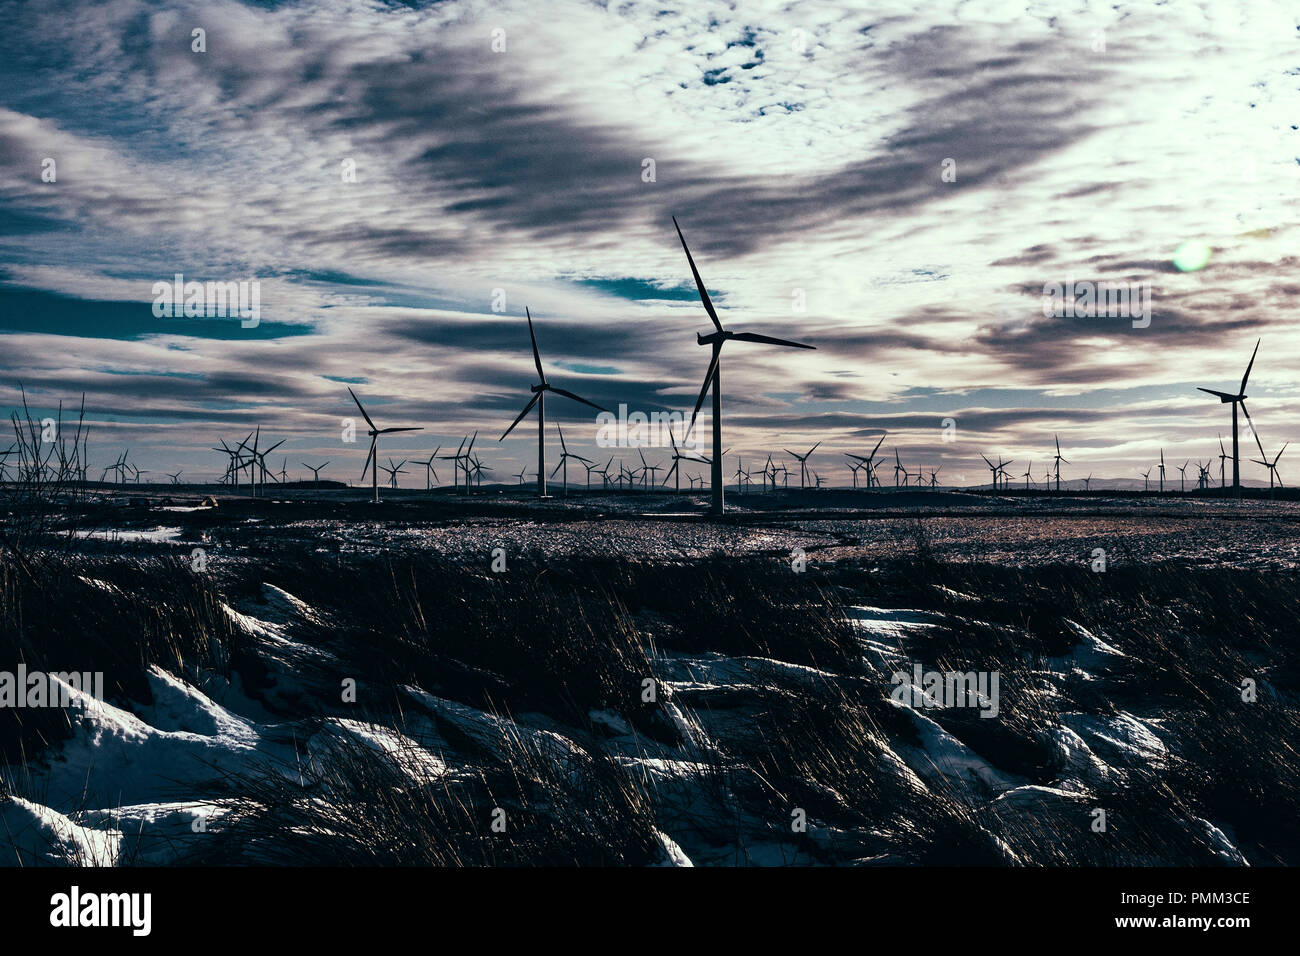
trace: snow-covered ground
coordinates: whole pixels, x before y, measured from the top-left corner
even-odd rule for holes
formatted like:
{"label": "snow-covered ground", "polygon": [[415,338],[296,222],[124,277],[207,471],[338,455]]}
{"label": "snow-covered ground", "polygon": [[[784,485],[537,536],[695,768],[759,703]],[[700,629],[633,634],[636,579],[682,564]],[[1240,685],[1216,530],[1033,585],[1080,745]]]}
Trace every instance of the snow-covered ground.
{"label": "snow-covered ground", "polygon": [[[225,609],[233,622],[257,642],[271,674],[270,685],[251,695],[240,684],[208,676],[191,683],[154,666],[148,673],[153,702],[121,707],[79,694],[72,736],[32,762],[28,779],[10,779],[11,798],[0,803],[0,851],[6,863],[165,864],[179,860],[216,832],[240,795],[229,791],[229,782],[269,773],[302,782],[314,753],[326,753],[343,740],[390,755],[413,785],[473,770],[472,762],[437,729],[454,728],[456,737],[485,747],[510,737],[561,768],[584,743],[585,733],[536,714],[497,715],[407,686],[402,730],[348,714],[343,703],[324,716],[291,713],[304,699],[321,697],[307,675],[327,651],[294,638],[298,626],[319,623],[314,608],[285,591],[265,585],[260,600]],[[662,865],[789,862],[792,852],[772,821],[732,808],[740,844],[721,845],[703,835],[702,821],[724,816],[715,791],[716,767],[729,761],[726,738],[750,722],[746,693],[771,688],[815,689],[835,674],[768,658],[660,652],[663,705],[681,736],[677,746],[647,740],[614,712],[592,711],[590,722],[604,734],[602,745],[655,800]],[[933,791],[983,814],[1075,806],[1085,821],[1093,788],[1112,774],[1115,760],[1159,766],[1169,755],[1156,720],[1123,711],[1108,717],[1067,712],[1051,733],[1064,770],[1047,785],[1002,769],[935,723],[933,709],[896,701],[912,731],[882,742],[883,759],[918,793]],[[846,612],[861,641],[862,655],[886,685],[889,674],[908,667],[903,645],[908,638],[944,623],[944,615],[929,611],[856,606]],[[1051,695],[1058,680],[1095,674],[1123,655],[1099,636],[1073,624],[1078,641],[1069,654],[1048,660],[1036,693]],[[862,861],[892,862],[888,835],[811,827],[808,839],[855,846]],[[1219,826],[1198,821],[1226,863],[1245,861]]]}

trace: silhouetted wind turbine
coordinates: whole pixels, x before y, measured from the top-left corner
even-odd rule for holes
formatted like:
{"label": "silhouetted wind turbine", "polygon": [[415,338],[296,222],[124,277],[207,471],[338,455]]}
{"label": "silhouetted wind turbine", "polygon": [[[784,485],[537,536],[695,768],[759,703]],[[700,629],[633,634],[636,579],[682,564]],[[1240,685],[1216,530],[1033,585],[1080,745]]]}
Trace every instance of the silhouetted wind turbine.
{"label": "silhouetted wind turbine", "polygon": [[1225,487],[1225,462],[1227,457],[1228,457],[1224,449],[1222,437],[1220,434],[1219,438],[1220,450],[1220,454],[1219,458],[1220,462],[1221,478],[1221,488]]}
{"label": "silhouetted wind turbine", "polygon": [[883,442],[883,438],[887,436],[887,431],[880,436],[876,446],[868,457],[847,453],[848,457],[855,459],[863,464],[867,469],[867,486],[870,488],[874,479],[877,485],[879,484],[878,480],[874,478],[874,460],[880,446]]}
{"label": "silhouetted wind turbine", "polygon": [[168,473],[168,477],[172,479],[172,484],[179,484],[179,478],[183,471],[184,470],[180,470],[175,473]]}
{"label": "silhouetted wind turbine", "polygon": [[431,490],[431,481],[440,480],[437,475],[433,462],[437,459],[441,446],[438,446],[435,450],[423,464],[426,469],[426,491]]}
{"label": "silhouetted wind turbine", "polygon": [[319,484],[319,472],[331,462],[328,459],[326,462],[314,467],[304,462],[300,462],[302,465],[313,473],[313,481],[315,484]]}
{"label": "silhouetted wind turbine", "polygon": [[[379,502],[377,474],[377,440],[380,435],[385,434],[418,430],[423,430],[421,426],[413,427],[392,427],[379,429],[374,423],[351,388],[349,387],[349,393],[369,426],[369,434],[371,441],[366,462],[361,478],[363,482],[368,468],[372,475],[372,484],[374,492],[374,502]],[[396,486],[394,475],[394,488]]]}
{"label": "silhouetted wind turbine", "polygon": [[1152,469],[1148,468],[1147,472],[1140,473],[1144,480],[1144,493],[1149,491],[1149,476]]}
{"label": "silhouetted wind turbine", "polygon": [[1159,490],[1162,495],[1163,493],[1163,481],[1165,474],[1165,464],[1163,456],[1163,447],[1160,450],[1159,475]]}
{"label": "silhouetted wind turbine", "polygon": [[672,465],[665,477],[665,485],[669,478],[675,476],[675,491],[679,492],[681,472],[679,468],[679,462],[686,460],[708,463],[701,457],[684,454],[676,444],[671,428],[668,430],[673,449],[672,460]]}
{"label": "silhouetted wind turbine", "polygon": [[1190,460],[1184,462],[1184,466],[1177,466],[1180,473],[1180,494],[1185,494],[1185,471],[1190,461]]}
{"label": "silhouetted wind turbine", "polygon": [[503,441],[536,404],[538,411],[538,497],[546,498],[545,422],[545,392],[550,391],[602,411],[608,410],[569,391],[550,385],[546,379],[536,341],[530,311],[526,309],[531,345],[539,382],[529,387],[534,396],[497,441]]}
{"label": "silhouetted wind turbine", "polygon": [[1270,480],[1270,496],[1271,498],[1274,485],[1274,478],[1276,477],[1278,487],[1284,487],[1277,469],[1277,464],[1280,457],[1289,443],[1284,444],[1272,461],[1268,461],[1265,455],[1265,460],[1255,459],[1251,460],[1268,468]]}
{"label": "silhouetted wind turbine", "polygon": [[1230,403],[1232,407],[1232,437],[1233,449],[1232,458],[1234,465],[1233,473],[1234,477],[1233,487],[1237,497],[1240,497],[1241,489],[1239,473],[1239,454],[1237,409],[1239,405],[1246,417],[1260,450],[1261,457],[1267,458],[1245,405],[1247,381],[1259,348],[1260,340],[1258,340],[1242,380],[1240,388],[1235,395],[1201,387],[1197,389],[1220,398],[1221,403]]}
{"label": "silhouetted wind turbine", "polygon": [[802,456],[788,449],[783,449],[789,454],[796,458],[800,462],[801,476],[801,490],[805,487],[806,483],[807,467],[807,459],[820,444],[820,440]]}
{"label": "silhouetted wind turbine", "polygon": [[389,462],[389,466],[378,466],[390,475],[390,487],[395,490],[398,486],[397,475],[403,473],[402,466],[406,463],[405,459],[394,466],[393,461],[390,457]]}
{"label": "silhouetted wind turbine", "polygon": [[712,346],[712,358],[687,431],[689,437],[706,394],[712,389],[712,416],[713,444],[711,494],[711,512],[716,515],[722,514],[724,507],[721,419],[720,358],[723,345],[729,339],[803,349],[815,349],[813,346],[752,333],[734,333],[725,329],[719,319],[682,233],[674,216],[673,221],[689,263],[702,303],[716,330],[706,335],[697,334],[697,344]]}
{"label": "silhouetted wind turbine", "polygon": [[560,461],[550,477],[553,478],[555,473],[563,469],[563,495],[567,498],[567,461],[571,458],[585,464],[591,464],[590,460],[573,453],[569,453],[563,437],[562,428],[557,424],[557,428],[561,442],[562,448],[562,452]]}
{"label": "silhouetted wind turbine", "polygon": [[1059,467],[1062,462],[1069,463],[1068,459],[1064,459],[1060,452],[1059,440],[1059,436],[1054,436],[1056,444],[1056,452],[1054,458],[1055,482],[1056,486],[1055,490],[1059,493],[1060,489],[1060,471]]}

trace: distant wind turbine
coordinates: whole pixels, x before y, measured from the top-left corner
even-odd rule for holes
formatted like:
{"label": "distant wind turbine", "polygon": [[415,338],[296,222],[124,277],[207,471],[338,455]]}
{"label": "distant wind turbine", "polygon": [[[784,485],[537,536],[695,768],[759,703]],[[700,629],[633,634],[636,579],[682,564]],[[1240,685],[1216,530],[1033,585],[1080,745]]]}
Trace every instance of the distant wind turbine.
{"label": "distant wind turbine", "polygon": [[378,466],[388,473],[390,478],[390,486],[393,490],[398,488],[397,475],[403,473],[402,467],[406,462],[405,458],[403,461],[395,465],[390,457],[388,466]]}
{"label": "distant wind turbine", "polygon": [[807,460],[820,444],[820,440],[802,456],[788,449],[784,449],[786,453],[796,458],[800,464],[801,483],[800,486],[802,490],[805,486],[808,471],[807,466]]}
{"label": "distant wind turbine", "polygon": [[1267,460],[1266,455],[1264,460],[1256,459],[1251,460],[1268,468],[1270,481],[1270,497],[1272,497],[1275,476],[1276,478],[1278,487],[1284,487],[1277,469],[1278,461],[1289,443],[1284,444],[1277,454],[1271,461]]}
{"label": "distant wind turbine", "polygon": [[1059,436],[1054,436],[1056,444],[1056,451],[1054,459],[1055,482],[1056,486],[1055,490],[1059,493],[1060,489],[1060,463],[1069,463],[1069,461],[1063,458],[1060,451]]}
{"label": "distant wind turbine", "polygon": [[550,391],[589,406],[603,412],[608,410],[569,391],[550,385],[546,379],[535,337],[530,311],[526,309],[531,345],[539,382],[529,387],[534,396],[497,441],[503,441],[536,404],[538,411],[538,497],[546,498],[545,412],[545,393]]}
{"label": "distant wind turbine", "polygon": [[[370,417],[351,388],[348,387],[349,393],[369,426],[369,436],[371,440],[366,462],[360,479],[364,481],[367,469],[371,471],[374,494],[374,500],[377,504],[379,500],[377,474],[377,440],[380,435],[408,431],[423,430],[422,426],[410,427],[392,427],[379,429]],[[393,487],[396,487],[395,474]]]}

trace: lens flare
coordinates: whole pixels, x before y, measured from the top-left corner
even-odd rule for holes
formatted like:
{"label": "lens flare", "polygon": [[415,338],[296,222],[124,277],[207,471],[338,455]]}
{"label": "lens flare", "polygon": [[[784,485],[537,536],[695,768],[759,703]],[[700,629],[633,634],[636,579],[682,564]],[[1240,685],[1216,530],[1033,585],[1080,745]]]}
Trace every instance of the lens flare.
{"label": "lens flare", "polygon": [[1175,251],[1172,262],[1179,271],[1186,272],[1197,271],[1205,267],[1208,263],[1213,251],[1209,245],[1196,239],[1182,243]]}

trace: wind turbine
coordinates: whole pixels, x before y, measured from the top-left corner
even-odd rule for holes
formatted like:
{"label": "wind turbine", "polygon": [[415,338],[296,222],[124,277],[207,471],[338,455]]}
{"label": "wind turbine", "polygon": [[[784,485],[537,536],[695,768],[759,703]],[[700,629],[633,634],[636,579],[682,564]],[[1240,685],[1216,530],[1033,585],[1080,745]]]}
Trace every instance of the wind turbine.
{"label": "wind turbine", "polygon": [[538,497],[546,498],[545,421],[545,392],[550,391],[594,408],[603,412],[608,410],[569,391],[550,385],[547,381],[540,358],[530,312],[526,306],[526,312],[533,355],[539,380],[537,384],[530,386],[533,396],[521,412],[498,440],[503,441],[536,404],[538,411]]}
{"label": "wind turbine", "polygon": [[[852,486],[856,491],[858,484],[858,471],[866,465],[863,463],[850,460],[847,464],[851,471],[852,475]],[[846,453],[846,457],[853,458]]]}
{"label": "wind turbine", "polygon": [[679,466],[680,461],[688,460],[707,463],[705,459],[701,457],[684,454],[676,444],[671,428],[668,430],[673,450],[671,467],[665,477],[665,485],[669,478],[675,476],[675,491],[679,493],[681,472]]}
{"label": "wind turbine", "polygon": [[930,486],[933,490],[937,485],[937,474],[939,470],[940,472],[942,466],[931,470]]}
{"label": "wind turbine", "polygon": [[1162,495],[1163,493],[1163,482],[1165,474],[1165,464],[1163,456],[1163,447],[1160,450],[1159,475],[1159,490]]}
{"label": "wind turbine", "polygon": [[725,329],[719,319],[682,233],[674,216],[673,221],[689,263],[702,303],[716,330],[705,335],[697,334],[697,344],[711,346],[712,355],[709,367],[692,415],[687,434],[691,432],[706,394],[712,389],[712,415],[713,445],[711,489],[711,512],[716,515],[722,514],[724,506],[721,424],[720,358],[722,347],[728,339],[804,349],[815,349],[812,346],[753,333],[735,333]]}
{"label": "wind turbine", "polygon": [[392,457],[389,460],[389,466],[378,466],[390,475],[390,486],[393,490],[398,488],[397,475],[403,473],[402,466],[406,463],[405,459],[394,466]]}
{"label": "wind turbine", "polygon": [[1191,460],[1186,460],[1183,466],[1177,466],[1180,473],[1180,494],[1185,494],[1185,471]]}
{"label": "wind turbine", "polygon": [[572,458],[584,464],[591,464],[590,460],[576,454],[567,452],[567,446],[564,441],[562,429],[557,422],[557,428],[561,442],[562,450],[560,461],[556,468],[552,473],[550,477],[554,477],[555,473],[563,469],[563,495],[567,498],[567,461]]}
{"label": "wind turbine", "polygon": [[906,487],[908,474],[906,470],[901,464],[901,460],[897,448],[895,449],[896,463],[894,470],[895,484],[896,489],[899,485],[899,474],[901,473],[903,477],[903,486]]}
{"label": "wind turbine", "polygon": [[1284,487],[1277,469],[1277,463],[1288,444],[1284,444],[1272,461],[1268,461],[1265,455],[1265,460],[1255,459],[1251,460],[1268,468],[1270,480],[1270,499],[1272,496],[1275,476],[1276,478],[1278,487]]}
{"label": "wind turbine", "polygon": [[1090,474],[1083,480],[1085,484],[1085,490],[1090,492],[1090,483],[1092,475]]}
{"label": "wind turbine", "polygon": [[[459,488],[459,475],[462,469],[466,474],[465,493],[468,493],[469,485],[469,458],[477,434],[477,430],[472,438],[463,438],[455,454],[447,456],[441,456],[442,460],[453,460],[453,488]],[[465,449],[466,441],[469,441],[469,450]]]}
{"label": "wind turbine", "polygon": [[820,443],[820,440],[802,456],[788,449],[783,449],[789,454],[796,458],[800,463],[801,484],[800,485],[801,489],[805,488],[807,472],[807,460]]}
{"label": "wind turbine", "polygon": [[1026,472],[1022,475],[1026,480],[1026,492],[1030,491],[1030,478],[1032,462],[1028,462]]}
{"label": "wind turbine", "polygon": [[880,446],[883,442],[883,438],[888,434],[886,430],[880,437],[876,445],[868,457],[859,456],[854,454],[848,453],[848,457],[855,459],[863,464],[867,469],[867,488],[871,487],[874,479],[879,486],[878,480],[874,478],[874,460]]}
{"label": "wind turbine", "polygon": [[1220,454],[1219,458],[1220,462],[1221,480],[1221,488],[1225,487],[1225,460],[1228,457],[1224,449],[1222,437],[1220,434],[1219,438],[1220,450]]}
{"label": "wind turbine", "polygon": [[423,464],[426,469],[426,491],[431,490],[431,485],[432,481],[440,480],[437,475],[433,462],[437,459],[441,446],[438,446],[435,450]]}
{"label": "wind turbine", "polygon": [[1152,469],[1148,468],[1147,472],[1140,473],[1144,480],[1144,493],[1149,492],[1149,476]]}
{"label": "wind turbine", "polygon": [[1056,485],[1055,491],[1059,494],[1060,488],[1060,473],[1059,466],[1062,462],[1069,463],[1068,459],[1064,459],[1060,452],[1059,440],[1059,436],[1054,436],[1056,443],[1056,452],[1054,458],[1055,481]]}
{"label": "wind turbine", "polygon": [[642,463],[642,467],[641,471],[643,488],[653,488],[657,483],[657,471],[663,467],[659,464],[653,465],[649,465],[646,461],[642,452],[638,448],[638,453],[641,458]]}
{"label": "wind turbine", "polygon": [[[376,426],[353,391],[349,386],[348,390],[369,426],[369,434],[371,441],[366,463],[361,478],[363,482],[367,469],[371,472],[375,503],[379,502],[377,475],[377,440],[380,435],[408,431],[423,430],[421,426],[409,427],[392,427],[380,429]],[[396,486],[394,475],[394,488]]]}
{"label": "wind turbine", "polygon": [[1259,348],[1260,340],[1258,340],[1237,394],[1231,394],[1201,387],[1196,387],[1201,391],[1217,396],[1222,403],[1230,403],[1232,407],[1232,415],[1233,473],[1234,477],[1233,486],[1236,496],[1240,498],[1241,492],[1239,470],[1238,416],[1237,415],[1238,405],[1247,420],[1252,434],[1255,438],[1262,457],[1267,458],[1257,434],[1253,427],[1253,422],[1245,405],[1247,381]]}
{"label": "wind turbine", "polygon": [[314,467],[304,462],[300,462],[302,465],[313,473],[313,481],[315,484],[319,484],[319,472],[331,462],[328,459],[326,462]]}
{"label": "wind turbine", "polygon": [[179,484],[179,478],[183,471],[184,470],[179,470],[175,473],[166,473],[171,480],[173,485]]}

